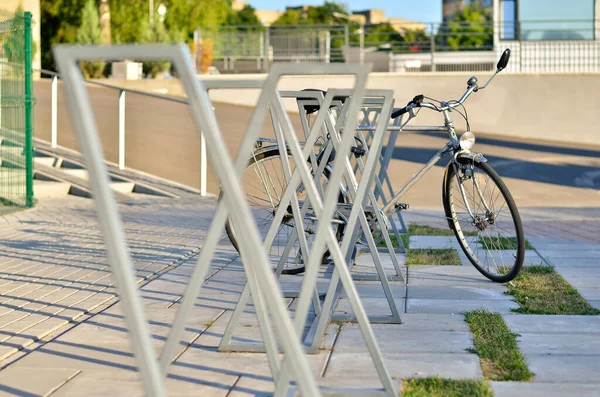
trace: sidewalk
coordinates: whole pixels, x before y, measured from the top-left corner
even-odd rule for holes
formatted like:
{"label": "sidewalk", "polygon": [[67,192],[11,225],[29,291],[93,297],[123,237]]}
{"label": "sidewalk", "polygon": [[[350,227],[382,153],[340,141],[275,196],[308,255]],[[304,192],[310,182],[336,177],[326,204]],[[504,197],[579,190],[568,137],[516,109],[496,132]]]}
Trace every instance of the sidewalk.
{"label": "sidewalk", "polygon": [[[124,396],[143,395],[119,303],[115,298],[114,282],[104,256],[102,239],[91,200],[70,197],[41,202],[36,208],[3,217],[2,250],[0,257],[0,322],[1,350],[0,393],[10,395],[95,396]],[[479,357],[465,350],[473,346],[471,335],[461,312],[482,307],[502,313],[511,330],[519,334],[519,345],[536,377],[531,383],[492,382],[496,396],[595,395],[600,385],[600,317],[516,315],[509,310],[518,305],[504,294],[506,287],[486,280],[463,259],[463,266],[413,266],[404,269],[407,282],[392,282],[392,287],[404,324],[382,324],[372,326],[394,381],[407,377],[424,376],[482,379]],[[274,388],[265,354],[217,353],[217,347],[245,281],[243,269],[226,237],[221,243],[216,257],[167,379],[168,395],[225,396],[270,395]],[[162,348],[214,211],[215,200],[150,198],[120,206],[157,352]],[[600,209],[526,209],[522,211],[527,237],[537,250],[527,253],[528,264],[550,263],[595,306],[600,307]],[[317,354],[307,356],[320,385],[365,388],[380,386],[356,324],[331,324]],[[369,314],[381,311],[383,294],[371,281],[357,282],[357,287]],[[435,211],[413,210],[406,213],[405,221],[444,226]],[[254,315],[246,313],[236,337],[259,340],[259,329]],[[453,240],[442,237],[411,237],[412,247],[454,245]],[[286,286],[300,282],[299,276],[285,276]],[[344,311],[348,305],[343,298],[335,310]],[[368,257],[361,256],[362,265],[369,266]]]}

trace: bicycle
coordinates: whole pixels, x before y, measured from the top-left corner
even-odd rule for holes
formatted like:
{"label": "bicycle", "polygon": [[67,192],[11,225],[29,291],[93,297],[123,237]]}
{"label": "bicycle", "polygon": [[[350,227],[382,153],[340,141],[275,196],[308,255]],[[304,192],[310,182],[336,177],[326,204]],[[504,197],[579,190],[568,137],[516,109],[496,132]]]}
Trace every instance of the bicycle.
{"label": "bicycle", "polygon": [[[445,131],[450,139],[443,148],[395,194],[385,207],[369,210],[382,212],[386,219],[398,211],[406,209],[408,205],[400,203],[402,196],[427,172],[446,155],[450,155],[442,186],[442,202],[447,222],[465,255],[480,273],[495,282],[508,282],[516,277],[523,265],[525,250],[525,242],[521,219],[515,203],[507,187],[482,154],[470,151],[475,142],[463,103],[472,93],[486,88],[496,75],[506,67],[510,58],[510,49],[506,49],[498,62],[496,71],[481,88],[476,77],[471,77],[467,83],[467,90],[458,100],[440,101],[420,95],[415,96],[406,106],[391,113],[393,119],[409,112],[409,118],[403,126],[423,108],[443,113],[444,126],[436,127],[435,131]],[[268,139],[262,139],[257,142],[256,148],[242,177],[242,185],[260,230],[269,228],[285,185],[282,172],[281,155],[277,145],[263,146],[265,142],[276,142]],[[270,254],[277,260],[285,255],[286,264],[282,273],[295,274],[304,272],[304,263],[298,245],[291,247],[288,243],[294,229],[292,209],[288,206],[287,214],[280,226]],[[342,185],[338,199],[338,214],[332,226],[339,241],[343,238],[349,204]],[[320,178],[321,185],[325,187],[331,171],[329,164],[333,158],[325,159],[323,155],[329,142],[325,140],[317,156],[317,166],[326,160],[327,164]],[[319,219],[309,212],[303,219],[309,247]],[[467,131],[458,139],[450,113],[456,110],[466,121]],[[228,221],[226,228],[229,239],[237,250],[235,233],[232,224]],[[296,191],[299,202],[303,202],[305,195],[301,183]],[[362,142],[352,149],[356,156],[360,156]],[[371,212],[370,219],[374,226],[371,232],[376,233],[376,218]],[[323,263],[328,258],[328,251],[323,254]],[[280,240],[287,244],[287,253],[283,245],[279,244]],[[458,110],[459,105],[464,109],[464,114]],[[293,160],[288,152],[289,159],[292,164]]]}

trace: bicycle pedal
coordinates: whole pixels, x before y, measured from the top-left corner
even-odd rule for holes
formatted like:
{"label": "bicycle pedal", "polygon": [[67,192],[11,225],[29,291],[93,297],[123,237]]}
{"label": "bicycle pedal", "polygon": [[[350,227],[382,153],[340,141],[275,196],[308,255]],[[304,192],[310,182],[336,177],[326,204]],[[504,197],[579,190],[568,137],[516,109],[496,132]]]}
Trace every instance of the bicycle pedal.
{"label": "bicycle pedal", "polygon": [[351,148],[351,152],[356,156],[354,157],[360,157],[364,156],[366,152],[364,148],[356,147],[358,146],[354,146]]}
{"label": "bicycle pedal", "polygon": [[396,210],[400,210],[401,211],[410,209],[409,208],[409,204],[405,203],[398,203],[400,204],[396,204],[395,207]]}

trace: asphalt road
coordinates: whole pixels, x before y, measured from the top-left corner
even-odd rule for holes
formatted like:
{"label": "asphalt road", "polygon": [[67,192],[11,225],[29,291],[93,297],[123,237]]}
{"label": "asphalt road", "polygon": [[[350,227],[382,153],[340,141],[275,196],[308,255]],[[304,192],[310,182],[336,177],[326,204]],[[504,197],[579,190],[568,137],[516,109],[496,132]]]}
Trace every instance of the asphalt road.
{"label": "asphalt road", "polygon": [[[600,147],[580,148],[556,144],[509,140],[479,136],[474,150],[482,152],[506,182],[520,207],[600,207]],[[128,93],[126,99],[126,166],[197,188],[199,184],[200,151],[198,134],[194,129],[189,109],[185,105]],[[394,186],[399,187],[424,165],[446,141],[442,135],[407,133],[399,137],[389,171]],[[118,91],[90,86],[89,90],[106,159],[115,163],[118,159]],[[223,138],[232,156],[237,154],[239,145],[253,110],[249,107],[215,103],[215,110]],[[441,205],[441,183],[445,164],[445,160],[433,168],[406,196],[405,202],[417,207],[436,207]],[[50,81],[35,82],[35,119],[36,137],[50,141]],[[58,129],[58,145],[74,149],[78,148],[66,109],[64,94],[59,86]],[[217,193],[218,187],[213,170],[209,167],[209,192]],[[263,127],[262,136],[274,137],[268,120]],[[298,116],[292,116],[296,131],[301,132]],[[478,126],[472,126],[475,133]]]}

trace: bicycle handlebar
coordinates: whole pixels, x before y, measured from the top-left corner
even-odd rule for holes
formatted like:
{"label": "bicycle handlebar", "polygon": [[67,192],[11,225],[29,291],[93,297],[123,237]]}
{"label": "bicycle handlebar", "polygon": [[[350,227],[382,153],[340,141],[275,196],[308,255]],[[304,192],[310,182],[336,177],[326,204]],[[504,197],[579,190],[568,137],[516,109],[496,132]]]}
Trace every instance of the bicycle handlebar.
{"label": "bicycle handlebar", "polygon": [[475,81],[469,80],[469,85],[466,91],[460,99],[456,101],[442,102],[442,106],[438,106],[432,103],[427,102],[423,102],[424,95],[418,95],[413,98],[406,106],[395,111],[391,114],[391,118],[394,119],[416,107],[423,107],[431,109],[436,111],[441,112],[452,109],[463,104],[466,100],[471,94],[479,89],[476,79]]}

